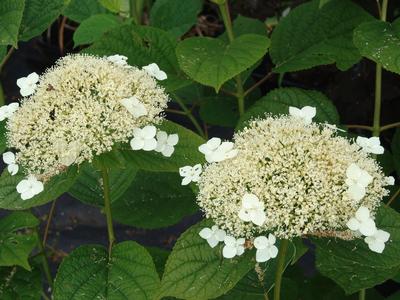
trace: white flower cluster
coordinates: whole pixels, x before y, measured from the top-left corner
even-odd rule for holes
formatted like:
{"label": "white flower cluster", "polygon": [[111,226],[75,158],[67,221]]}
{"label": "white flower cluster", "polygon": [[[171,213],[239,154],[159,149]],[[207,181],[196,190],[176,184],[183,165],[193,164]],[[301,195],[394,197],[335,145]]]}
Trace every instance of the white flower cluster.
{"label": "white flower cluster", "polygon": [[155,78],[162,81],[168,77],[155,63],[140,69],[128,65],[126,56],[118,55],[100,57],[79,54],[62,57],[55,65],[40,76],[33,73],[16,81],[23,97],[20,108],[16,102],[0,108],[0,121],[7,118],[7,141],[9,147],[15,149],[15,153],[8,152],[2,156],[11,175],[17,174],[19,165],[28,176],[17,189],[23,199],[29,199],[44,189],[39,184],[64,170],[68,166],[92,160],[95,155],[110,151],[115,143],[125,143],[131,139],[132,150],[155,150],[167,157],[171,156],[178,141],[178,135],[156,130],[155,126],[163,119],[160,114],[166,106],[169,99],[163,88],[159,86]]}

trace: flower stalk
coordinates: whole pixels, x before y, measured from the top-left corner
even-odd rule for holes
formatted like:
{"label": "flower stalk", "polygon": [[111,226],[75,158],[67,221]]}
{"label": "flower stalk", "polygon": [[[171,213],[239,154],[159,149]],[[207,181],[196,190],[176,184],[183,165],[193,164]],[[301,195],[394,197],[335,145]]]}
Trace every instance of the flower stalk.
{"label": "flower stalk", "polygon": [[281,290],[282,276],[284,271],[285,265],[286,255],[289,243],[289,240],[284,239],[286,240],[281,240],[281,242],[277,259],[277,267],[275,277],[274,296],[273,300],[280,300]]}
{"label": "flower stalk", "polygon": [[104,201],[104,209],[106,216],[108,234],[109,244],[109,255],[111,255],[112,246],[113,246],[115,240],[115,236],[112,221],[111,205],[110,192],[110,187],[108,171],[106,167],[103,167],[102,170],[103,189]]}

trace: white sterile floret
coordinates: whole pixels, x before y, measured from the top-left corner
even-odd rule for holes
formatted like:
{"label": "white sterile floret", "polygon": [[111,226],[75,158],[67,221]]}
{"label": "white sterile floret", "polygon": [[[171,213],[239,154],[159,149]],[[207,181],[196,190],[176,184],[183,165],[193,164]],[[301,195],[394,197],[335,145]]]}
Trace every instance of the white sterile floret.
{"label": "white sterile floret", "polygon": [[302,119],[306,125],[310,124],[312,123],[312,119],[315,117],[316,113],[316,108],[314,107],[306,106],[300,109],[299,108],[290,106],[289,109],[289,114],[294,117],[298,119]]}
{"label": "white sterile floret", "polygon": [[131,97],[122,99],[121,102],[122,105],[127,109],[129,113],[131,113],[133,117],[138,118],[147,114],[147,110],[143,103],[138,100],[135,96],[133,96]]}
{"label": "white sterile floret", "polygon": [[173,153],[175,149],[174,146],[178,144],[179,138],[178,134],[172,134],[168,135],[166,132],[162,131],[158,131],[156,136],[157,140],[157,146],[154,150],[163,154],[162,155],[166,157],[170,157]]}
{"label": "white sterile floret", "polygon": [[149,125],[141,129],[142,128],[135,128],[133,131],[133,138],[130,142],[130,143],[132,150],[140,150],[151,151],[156,149],[157,145],[157,141],[155,137],[156,135],[157,130],[155,126]]}
{"label": "white sterile floret", "polygon": [[366,192],[366,187],[372,182],[373,178],[368,172],[362,169],[358,166],[353,163],[349,165],[346,171],[346,175],[347,177],[345,181],[349,188],[348,192],[351,198],[357,201],[361,200],[365,196]]}
{"label": "white sterile floret", "polygon": [[217,243],[224,241],[226,234],[224,230],[219,229],[217,225],[215,225],[210,228],[203,228],[199,233],[200,237],[201,237],[207,241],[211,248],[213,248],[219,244]]}
{"label": "white sterile floret", "polygon": [[181,185],[187,185],[191,182],[198,182],[199,178],[200,180],[200,175],[202,171],[202,167],[201,164],[197,164],[192,167],[193,166],[188,166],[182,167],[179,169],[179,173],[181,177],[183,177]]}
{"label": "white sterile floret", "polygon": [[370,137],[372,138],[360,137],[361,136],[357,137],[356,142],[361,148],[362,146],[362,150],[368,153],[377,154],[383,154],[384,152],[384,148],[381,146],[379,137]]}
{"label": "white sterile floret", "polygon": [[125,56],[116,54],[114,55],[108,56],[107,59],[113,63],[114,63],[120,66],[127,66],[127,59],[129,59]]}
{"label": "white sterile floret", "polygon": [[143,71],[144,70],[151,76],[156,78],[156,79],[161,81],[167,79],[167,75],[164,71],[160,70],[159,66],[155,63],[152,63],[148,65],[143,67]]}
{"label": "white sterile floret", "polygon": [[237,149],[233,149],[235,145],[231,142],[222,142],[220,138],[216,138],[214,137],[205,143],[199,146],[199,151],[205,155],[207,162],[211,163],[216,162],[220,162],[235,157],[238,153]]}
{"label": "white sterile floret", "polygon": [[35,92],[37,85],[38,80],[39,82],[39,75],[35,72],[34,72],[25,77],[19,78],[16,83],[17,83],[17,85],[20,89],[20,93],[23,97],[31,95]]}
{"label": "white sterile floret", "polygon": [[8,165],[7,168],[8,172],[13,176],[17,174],[19,169],[18,163],[17,165],[16,162],[16,158],[14,153],[10,152],[6,152],[2,155],[4,163]]}
{"label": "white sterile floret", "polygon": [[375,232],[372,236],[368,236],[363,239],[367,243],[370,250],[377,253],[382,253],[385,247],[385,243],[388,241],[390,237],[390,233],[387,232],[379,229],[375,231]]}
{"label": "white sterile floret", "polygon": [[0,108],[0,121],[2,121],[9,118],[17,111],[19,107],[19,103],[13,102],[15,103],[10,103],[9,105],[5,105],[1,107]]}
{"label": "white sterile floret", "polygon": [[245,247],[244,249],[245,239],[243,238],[239,238],[237,239],[231,236],[225,236],[224,241],[225,245],[223,248],[223,252],[222,250],[223,257],[228,258],[232,258],[236,256],[240,256],[244,253]]}
{"label": "white sterile floret", "polygon": [[256,254],[256,261],[259,262],[265,262],[272,258],[276,257],[278,253],[278,249],[275,245],[276,239],[274,235],[269,233],[268,238],[265,236],[260,236],[255,238],[253,243],[255,248],[257,249]]}
{"label": "white sterile floret", "polygon": [[346,225],[350,230],[359,232],[363,235],[366,236],[370,236],[374,235],[377,229],[374,221],[371,217],[369,209],[367,207],[361,206],[356,212],[354,217],[353,217],[348,221]]}
{"label": "white sterile floret", "polygon": [[244,221],[247,222],[251,222],[259,226],[263,225],[266,219],[266,215],[264,211],[264,203],[260,201],[256,195],[248,193],[245,193],[242,199],[242,206],[240,209],[239,214],[239,218]]}
{"label": "white sterile floret", "polygon": [[35,196],[40,193],[44,190],[44,186],[42,182],[37,180],[33,175],[31,175],[27,177],[29,178],[24,179],[17,184],[16,189],[17,191],[20,195],[22,200],[27,200]]}
{"label": "white sterile floret", "polygon": [[384,178],[385,184],[388,185],[394,185],[395,183],[395,178],[392,176],[388,176]]}
{"label": "white sterile floret", "polygon": [[58,156],[59,162],[64,166],[69,166],[76,162],[77,158],[78,158],[82,148],[82,144],[80,142],[76,141],[72,141],[71,143],[67,143],[64,139],[57,140],[54,146],[56,152]]}

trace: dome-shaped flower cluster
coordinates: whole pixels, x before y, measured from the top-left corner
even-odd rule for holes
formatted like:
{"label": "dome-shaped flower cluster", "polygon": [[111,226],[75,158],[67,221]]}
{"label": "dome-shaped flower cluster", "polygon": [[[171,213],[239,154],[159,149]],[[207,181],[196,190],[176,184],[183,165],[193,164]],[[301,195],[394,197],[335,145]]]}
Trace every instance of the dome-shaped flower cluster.
{"label": "dome-shaped flower cluster", "polygon": [[10,118],[7,125],[8,133],[8,146],[16,150],[16,162],[21,165],[26,174],[34,175],[43,180],[57,174],[67,166],[74,164],[79,164],[86,160],[91,161],[94,156],[111,150],[115,143],[128,142],[133,135],[133,129],[159,123],[161,119],[160,114],[167,105],[168,97],[163,88],[158,85],[156,80],[145,70],[127,65],[125,56],[117,61],[106,57],[98,57],[87,55],[70,55],[60,59],[55,66],[49,69],[34,82],[27,79],[18,83],[24,91],[24,95],[30,95],[22,100],[21,106]]}
{"label": "dome-shaped flower cluster", "polygon": [[263,119],[253,120],[245,129],[234,136],[234,148],[237,152],[237,156],[215,163],[208,164],[201,175],[199,182],[198,203],[207,217],[212,219],[217,226],[233,237],[252,239],[269,231],[280,238],[292,238],[298,236],[348,230],[346,223],[353,217],[360,206],[367,207],[373,216],[383,197],[388,194],[387,180],[377,162],[356,143],[352,143],[349,139],[337,135],[332,126],[307,122],[299,122],[299,116],[267,116]]}

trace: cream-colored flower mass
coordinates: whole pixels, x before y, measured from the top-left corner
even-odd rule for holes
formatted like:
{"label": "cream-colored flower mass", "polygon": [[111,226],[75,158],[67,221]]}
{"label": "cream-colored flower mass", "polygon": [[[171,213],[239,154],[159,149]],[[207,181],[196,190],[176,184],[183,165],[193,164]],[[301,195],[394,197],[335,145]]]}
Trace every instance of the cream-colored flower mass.
{"label": "cream-colored flower mass", "polygon": [[[133,129],[159,123],[162,118],[160,114],[167,105],[168,97],[163,88],[158,85],[156,80],[145,71],[134,67],[127,67],[111,61],[105,57],[99,57],[79,54],[63,57],[51,68],[41,75],[34,94],[23,99],[21,106],[8,121],[8,146],[16,150],[16,160],[23,168],[27,174],[33,174],[45,179],[57,174],[69,164],[79,164],[86,160],[91,161],[94,156],[111,150],[114,144],[118,142],[128,142],[133,135]],[[131,109],[127,109],[123,101],[132,97],[145,113],[134,114]]]}
{"label": "cream-colored flower mass", "polygon": [[[290,116],[282,116],[278,117],[266,116],[265,119],[253,120],[248,127],[235,135],[234,146],[238,152],[235,157],[221,162],[208,164],[201,175],[199,182],[198,202],[207,217],[212,219],[217,226],[236,238],[252,238],[269,231],[280,238],[289,238],[326,232],[348,230],[346,224],[360,206],[367,207],[373,216],[383,197],[388,194],[385,177],[376,161],[358,145],[343,137],[336,135],[336,131],[322,124],[311,123],[307,125]],[[365,195],[360,199],[354,199],[349,193],[346,171],[351,164],[355,164],[371,176],[372,180],[365,188]],[[261,226],[240,218],[243,198],[247,194],[255,195],[264,204],[265,220]]]}

